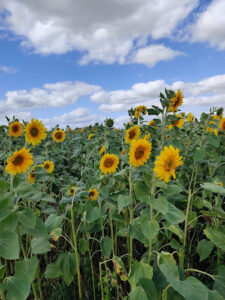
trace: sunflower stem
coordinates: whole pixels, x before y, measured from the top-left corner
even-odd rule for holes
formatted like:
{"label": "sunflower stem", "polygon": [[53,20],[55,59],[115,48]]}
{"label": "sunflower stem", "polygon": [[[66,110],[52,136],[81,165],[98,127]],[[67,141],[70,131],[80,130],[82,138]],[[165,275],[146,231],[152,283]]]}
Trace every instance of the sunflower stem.
{"label": "sunflower stem", "polygon": [[[132,237],[130,237],[129,248],[130,255],[129,258],[129,266],[131,270],[131,266],[133,258],[133,241]],[[129,183],[130,197],[132,200],[132,167],[130,164],[129,175],[129,179],[128,177]],[[133,221],[133,204],[131,200],[131,204],[129,208],[130,216],[130,225]]]}

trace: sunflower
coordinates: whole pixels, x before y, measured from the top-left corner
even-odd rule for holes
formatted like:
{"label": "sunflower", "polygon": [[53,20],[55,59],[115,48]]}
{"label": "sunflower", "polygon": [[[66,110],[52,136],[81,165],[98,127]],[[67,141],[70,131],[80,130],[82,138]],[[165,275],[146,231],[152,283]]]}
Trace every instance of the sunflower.
{"label": "sunflower", "polygon": [[60,143],[63,141],[64,141],[66,135],[64,131],[59,128],[57,129],[52,133],[52,137],[55,142]]}
{"label": "sunflower", "polygon": [[132,127],[127,130],[126,131],[125,141],[127,144],[132,142],[133,140],[137,139],[140,135],[140,129],[138,125],[136,125]]}
{"label": "sunflower", "polygon": [[223,187],[223,183],[221,182],[220,182],[215,183],[219,186]]}
{"label": "sunflower", "polygon": [[97,200],[99,194],[97,190],[98,189],[91,189],[88,191],[89,195],[90,196],[86,197],[92,201]]}
{"label": "sunflower", "polygon": [[148,123],[149,126],[154,126],[155,124],[154,120],[150,120]]}
{"label": "sunflower", "polygon": [[111,173],[115,172],[117,167],[119,163],[119,159],[116,155],[112,154],[106,153],[102,158],[100,162],[100,166],[99,167],[102,172],[102,173],[107,174],[107,173]]}
{"label": "sunflower", "polygon": [[[214,129],[208,126],[206,128],[207,132],[213,132],[214,134],[214,135],[218,136],[218,130],[216,128]],[[211,121],[210,124],[214,123],[215,122]]]}
{"label": "sunflower", "polygon": [[23,126],[20,122],[16,121],[9,124],[9,135],[12,136],[16,138],[20,136],[21,135],[22,135]]}
{"label": "sunflower", "polygon": [[129,155],[130,156],[129,163],[135,167],[139,167],[145,164],[149,158],[150,154],[151,154],[152,144],[148,141],[145,139],[138,139],[140,140],[135,140],[132,142],[130,150]]}
{"label": "sunflower", "polygon": [[94,135],[95,134],[91,134],[88,136],[88,140],[91,140]]}
{"label": "sunflower", "polygon": [[28,173],[27,179],[29,183],[33,183],[35,180],[34,172],[34,168],[31,168],[33,169],[29,172]]}
{"label": "sunflower", "polygon": [[225,118],[223,118],[225,117],[221,118],[220,122],[219,127],[221,131],[225,132]]}
{"label": "sunflower", "polygon": [[40,166],[46,169],[47,173],[51,173],[54,169],[54,165],[52,161],[46,160],[48,161],[44,161],[44,163]]}
{"label": "sunflower", "polygon": [[105,146],[101,146],[100,150],[99,151],[99,156],[103,154],[104,153],[106,149]]}
{"label": "sunflower", "polygon": [[29,150],[24,147],[21,150],[17,151],[7,160],[7,164],[5,168],[5,170],[9,173],[14,175],[19,174],[28,170],[33,163],[33,157],[31,153],[30,155],[30,150]]}
{"label": "sunflower", "polygon": [[75,193],[76,186],[71,187],[68,191],[68,194],[71,196],[73,196]]}
{"label": "sunflower", "polygon": [[47,134],[46,132],[47,130],[40,120],[31,119],[31,122],[27,124],[24,130],[25,130],[25,137],[26,141],[28,144],[32,144],[34,146],[38,145],[43,140],[46,138]]}
{"label": "sunflower", "polygon": [[184,96],[182,94],[181,90],[179,89],[176,94],[175,97],[174,97],[171,99],[170,100],[168,111],[175,112],[179,109],[177,108],[182,105]]}
{"label": "sunflower", "polygon": [[134,111],[135,118],[139,119],[138,118],[142,115],[141,114],[145,115],[147,113],[147,109],[146,106],[142,105],[139,106],[135,108],[135,113]]}
{"label": "sunflower", "polygon": [[222,117],[216,114],[213,116],[214,121],[215,120],[217,120],[221,118]]}
{"label": "sunflower", "polygon": [[189,112],[186,119],[188,123],[191,122],[193,122],[194,118],[194,115],[193,115]]}
{"label": "sunflower", "polygon": [[151,136],[149,132],[148,134],[144,136],[145,141],[146,140],[149,140]]}
{"label": "sunflower", "polygon": [[180,114],[176,114],[177,119],[176,121],[172,121],[171,123],[168,127],[170,130],[174,128],[172,127],[175,127],[182,128],[184,124],[184,121],[181,115]]}
{"label": "sunflower", "polygon": [[169,181],[172,175],[174,179],[176,178],[175,171],[176,167],[177,167],[183,164],[182,160],[182,156],[179,155],[179,149],[174,148],[171,144],[169,147],[164,147],[164,151],[161,151],[160,155],[156,157],[155,166],[154,170],[156,174],[157,177],[166,182],[170,182]]}

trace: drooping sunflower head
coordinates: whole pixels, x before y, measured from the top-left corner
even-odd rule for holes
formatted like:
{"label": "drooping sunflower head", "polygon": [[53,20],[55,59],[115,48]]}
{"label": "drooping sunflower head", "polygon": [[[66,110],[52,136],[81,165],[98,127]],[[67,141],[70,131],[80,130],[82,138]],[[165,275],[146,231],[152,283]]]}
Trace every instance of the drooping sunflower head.
{"label": "drooping sunflower head", "polygon": [[182,160],[182,156],[179,155],[179,149],[174,148],[171,144],[169,147],[164,147],[164,151],[161,151],[160,155],[156,157],[155,165],[154,170],[158,178],[167,182],[171,179],[171,175],[174,179],[176,178],[175,169],[179,166],[183,164]]}
{"label": "drooping sunflower head", "polygon": [[182,94],[181,90],[179,89],[176,94],[175,97],[174,97],[171,99],[170,100],[168,111],[175,112],[179,109],[177,108],[182,105],[184,96]]}
{"label": "drooping sunflower head", "polygon": [[148,134],[144,136],[145,141],[146,140],[150,140],[151,136],[151,134],[149,132]]}
{"label": "drooping sunflower head", "polygon": [[94,135],[95,134],[91,134],[88,136],[88,140],[91,140]]}
{"label": "drooping sunflower head", "polygon": [[106,149],[105,146],[101,146],[100,150],[99,151],[99,156],[103,154],[104,153]]}
{"label": "drooping sunflower head", "polygon": [[31,119],[31,122],[27,124],[24,130],[25,130],[25,138],[27,143],[32,145],[35,146],[41,143],[41,141],[45,139],[47,135],[47,130],[41,121],[40,121],[36,119]]}
{"label": "drooping sunflower head", "polygon": [[73,196],[75,193],[76,186],[71,187],[68,191],[68,194],[71,196]]}
{"label": "drooping sunflower head", "polygon": [[33,157],[31,153],[30,155],[30,150],[29,150],[24,147],[21,150],[17,151],[7,160],[7,164],[5,168],[5,170],[9,173],[13,175],[19,174],[27,171],[33,163]]}
{"label": "drooping sunflower head", "polygon": [[170,125],[168,127],[170,130],[174,128],[175,127],[182,128],[184,124],[184,121],[182,116],[178,114],[176,114],[177,119],[176,121],[172,121]]}
{"label": "drooping sunflower head", "polygon": [[56,129],[52,134],[52,137],[55,142],[60,143],[64,141],[66,135],[64,131],[61,129],[60,128]]}
{"label": "drooping sunflower head", "polygon": [[100,166],[99,167],[102,172],[102,173],[107,174],[111,173],[116,172],[117,167],[119,163],[119,159],[116,155],[112,154],[106,153],[102,158],[100,162]]}
{"label": "drooping sunflower head", "polygon": [[148,123],[149,126],[154,126],[155,124],[154,120],[150,120]]}
{"label": "drooping sunflower head", "polygon": [[144,115],[147,113],[147,107],[145,105],[141,105],[137,107],[136,106],[134,114],[136,119],[140,118],[141,114]]}
{"label": "drooping sunflower head", "polygon": [[186,119],[188,123],[193,122],[194,118],[194,115],[193,115],[189,112]]}
{"label": "drooping sunflower head", "polygon": [[52,161],[46,160],[48,161],[44,161],[44,163],[40,166],[43,167],[46,171],[47,173],[51,173],[54,169],[54,163]]}
{"label": "drooping sunflower head", "polygon": [[220,122],[219,127],[222,132],[225,132],[225,118],[221,118]]}
{"label": "drooping sunflower head", "polygon": [[97,200],[99,194],[97,190],[98,189],[91,189],[88,191],[89,195],[90,196],[86,197],[92,201]]}
{"label": "drooping sunflower head", "polygon": [[126,131],[125,142],[128,144],[132,142],[133,140],[137,139],[140,135],[140,129],[138,125],[136,125],[132,127],[127,130]]}
{"label": "drooping sunflower head", "polygon": [[16,121],[9,124],[9,135],[12,136],[16,138],[20,136],[21,134],[22,136],[23,126],[20,122]]}
{"label": "drooping sunflower head", "polygon": [[135,167],[139,167],[145,164],[149,158],[151,153],[152,148],[152,144],[148,141],[145,139],[140,139],[138,140],[134,140],[131,144],[131,146],[129,154],[130,158],[129,159],[129,163]]}

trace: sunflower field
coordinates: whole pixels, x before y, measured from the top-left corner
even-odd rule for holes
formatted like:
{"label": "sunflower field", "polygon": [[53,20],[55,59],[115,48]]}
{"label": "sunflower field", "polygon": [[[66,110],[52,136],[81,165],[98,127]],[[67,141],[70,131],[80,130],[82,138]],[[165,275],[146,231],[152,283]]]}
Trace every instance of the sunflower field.
{"label": "sunflower field", "polygon": [[130,122],[124,125],[123,129],[113,128],[113,119],[106,119],[104,126],[97,124],[88,127],[72,129],[68,126],[63,130],[57,126],[49,132],[41,121],[33,119],[28,122],[21,122],[17,119],[8,120],[8,126],[0,125],[0,299],[17,300],[32,299],[39,300],[81,299],[182,300],[225,300],[225,121],[222,108],[212,108],[209,113],[203,113],[199,119],[191,114],[182,113],[183,93],[179,91],[166,90],[160,96],[160,106],[146,107],[142,105],[128,111]]}

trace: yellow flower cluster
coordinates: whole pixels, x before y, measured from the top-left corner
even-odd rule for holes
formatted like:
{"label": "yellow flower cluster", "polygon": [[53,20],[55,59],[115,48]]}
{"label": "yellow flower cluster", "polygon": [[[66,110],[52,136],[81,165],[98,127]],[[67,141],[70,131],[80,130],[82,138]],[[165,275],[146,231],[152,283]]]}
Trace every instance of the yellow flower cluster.
{"label": "yellow flower cluster", "polygon": [[141,115],[145,115],[147,113],[147,109],[146,106],[142,105],[141,105],[137,107],[136,106],[134,114],[136,119],[140,118]]}

